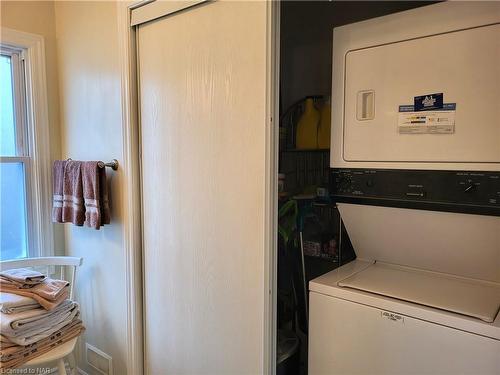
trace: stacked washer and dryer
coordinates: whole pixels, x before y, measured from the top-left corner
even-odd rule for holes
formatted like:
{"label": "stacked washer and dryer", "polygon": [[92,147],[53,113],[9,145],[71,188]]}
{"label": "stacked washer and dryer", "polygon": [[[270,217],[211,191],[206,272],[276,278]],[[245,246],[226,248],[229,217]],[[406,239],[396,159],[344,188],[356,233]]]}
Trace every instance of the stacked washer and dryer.
{"label": "stacked washer and dryer", "polygon": [[358,259],[310,282],[309,374],[500,374],[500,4],[496,2],[445,2],[336,28],[333,41],[332,149],[331,154],[332,191]]}

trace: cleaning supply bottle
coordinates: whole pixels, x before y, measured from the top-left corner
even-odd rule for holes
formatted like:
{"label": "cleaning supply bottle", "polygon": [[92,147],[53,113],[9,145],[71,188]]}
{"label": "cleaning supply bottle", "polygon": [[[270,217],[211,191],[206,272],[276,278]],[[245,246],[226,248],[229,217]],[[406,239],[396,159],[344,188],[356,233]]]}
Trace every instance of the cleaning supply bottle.
{"label": "cleaning supply bottle", "polygon": [[296,149],[316,149],[318,146],[317,142],[318,128],[320,117],[319,111],[315,108],[313,98],[311,97],[307,97],[305,103],[305,108],[304,112],[300,118],[297,125],[296,134]]}
{"label": "cleaning supply bottle", "polygon": [[320,110],[320,120],[318,130],[318,148],[323,149],[330,149],[331,117],[331,103],[329,98],[323,104]]}

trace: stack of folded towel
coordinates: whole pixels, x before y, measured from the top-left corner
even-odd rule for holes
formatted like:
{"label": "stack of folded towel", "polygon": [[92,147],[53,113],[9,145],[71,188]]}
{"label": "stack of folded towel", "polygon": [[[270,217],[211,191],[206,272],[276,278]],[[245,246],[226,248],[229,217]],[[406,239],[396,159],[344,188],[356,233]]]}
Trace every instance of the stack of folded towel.
{"label": "stack of folded towel", "polygon": [[69,285],[68,281],[51,279],[38,272],[25,269],[16,269],[0,272],[0,369],[16,368],[36,357],[41,355],[81,334],[85,330],[79,317],[79,305],[69,299]]}

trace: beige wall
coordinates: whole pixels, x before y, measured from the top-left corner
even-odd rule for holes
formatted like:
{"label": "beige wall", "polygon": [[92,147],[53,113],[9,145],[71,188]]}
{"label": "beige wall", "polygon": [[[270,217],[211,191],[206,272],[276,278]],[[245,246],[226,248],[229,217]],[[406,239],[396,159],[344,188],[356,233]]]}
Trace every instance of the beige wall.
{"label": "beige wall", "polygon": [[[46,73],[48,96],[48,105],[51,160],[59,159],[61,155],[60,128],[59,117],[59,104],[56,47],[55,28],[55,11],[53,2],[45,1],[0,1],[0,26],[12,29],[39,35],[44,36],[46,57]],[[55,241],[55,251],[57,255],[64,253],[64,233],[62,225],[54,225]]]}
{"label": "beige wall", "polygon": [[[86,160],[109,160],[115,158],[122,162],[121,88],[118,55],[117,11],[115,2],[64,2],[55,2],[56,35],[58,51],[61,129],[62,141],[62,157]],[[77,281],[77,298],[81,304],[83,319],[87,329],[80,343],[78,366],[90,374],[96,373],[84,363],[83,349],[85,341],[113,356],[114,374],[126,374],[125,358],[126,348],[126,317],[125,252],[123,246],[122,205],[122,190],[123,178],[121,170],[115,172],[107,168],[110,185],[112,224],[97,231],[85,227],[65,226],[66,250],[68,255],[83,256],[84,263]]]}
{"label": "beige wall", "polygon": [[[121,93],[118,51],[117,11],[115,2],[19,1],[2,1],[0,9],[1,26],[43,36],[45,40],[50,130],[51,159],[69,158],[88,160],[109,160],[115,158],[122,162]],[[76,283],[77,299],[81,304],[83,320],[87,328],[78,350],[78,366],[91,375],[96,372],[85,364],[83,350],[86,341],[113,356],[114,374],[126,374],[125,358],[126,348],[126,320],[125,252],[123,246],[121,171],[114,172],[109,170],[112,223],[98,231],[84,227],[56,225],[56,253],[84,257],[84,262]]]}

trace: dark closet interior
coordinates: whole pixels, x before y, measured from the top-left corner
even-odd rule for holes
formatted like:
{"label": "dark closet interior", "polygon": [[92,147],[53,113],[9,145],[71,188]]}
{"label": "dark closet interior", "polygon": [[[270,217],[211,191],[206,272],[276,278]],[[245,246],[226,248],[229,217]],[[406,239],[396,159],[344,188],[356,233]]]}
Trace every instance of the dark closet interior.
{"label": "dark closet interior", "polygon": [[[309,281],[354,259],[356,255],[334,202],[329,196],[330,182],[330,160],[329,131],[329,113],[332,82],[332,52],[333,28],[339,26],[431,4],[434,2],[398,1],[282,1],[280,13],[280,100],[279,145],[278,279],[277,288],[277,375],[307,374],[308,286]],[[316,143],[302,133],[300,129],[314,122],[318,122],[318,130]]]}

